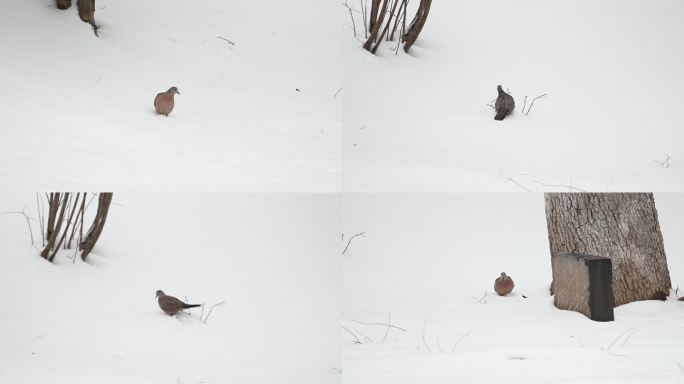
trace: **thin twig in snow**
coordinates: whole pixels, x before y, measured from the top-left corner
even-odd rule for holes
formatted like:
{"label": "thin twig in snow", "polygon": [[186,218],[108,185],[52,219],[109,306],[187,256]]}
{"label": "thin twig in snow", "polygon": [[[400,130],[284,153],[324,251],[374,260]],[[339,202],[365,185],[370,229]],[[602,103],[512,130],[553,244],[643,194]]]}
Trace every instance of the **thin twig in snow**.
{"label": "thin twig in snow", "polygon": [[31,225],[29,216],[25,213],[25,206],[24,206],[21,211],[10,211],[1,213],[4,215],[9,214],[19,214],[23,215],[26,221],[26,223],[29,229],[30,238],[31,242],[31,245],[34,246],[34,239]]}
{"label": "thin twig in snow", "polygon": [[672,159],[669,154],[666,154],[666,158],[662,161],[656,160],[653,161],[655,162],[662,167],[668,168],[672,165],[676,165],[676,164]]}
{"label": "thin twig in snow", "polygon": [[223,37],[219,36],[217,36],[217,38],[225,41],[231,45],[231,46],[235,46],[235,43],[232,41]]}
{"label": "thin twig in snow", "polygon": [[432,352],[426,341],[426,337],[425,336],[427,324],[430,319],[429,318],[425,320],[422,336],[422,340],[428,352],[432,353]]}
{"label": "thin twig in snow", "polygon": [[36,201],[38,214],[38,218],[41,232],[42,244],[43,248],[45,245],[45,232],[43,220],[43,214],[44,210],[45,209],[41,210],[41,205],[44,209],[44,204],[42,199],[40,199],[40,194],[36,192]]}
{"label": "thin twig in snow", "polygon": [[444,353],[443,352],[439,339],[440,341],[441,334],[438,334],[437,338],[436,339],[436,343],[438,347],[440,353]]}
{"label": "thin twig in snow", "polygon": [[466,338],[472,331],[473,330],[469,330],[469,331],[459,338],[454,345],[452,349],[452,352],[455,352],[456,348],[462,340]]}
{"label": "thin twig in snow", "polygon": [[346,327],[343,326],[342,328],[345,330],[355,338],[355,340],[353,342],[357,344],[362,344],[362,343],[356,335],[350,330]]}
{"label": "thin twig in snow", "polygon": [[204,323],[206,323],[214,308],[221,305],[225,304],[226,301],[221,301],[223,302],[220,302],[211,306],[207,315],[204,319],[205,320],[199,319]]}
{"label": "thin twig in snow", "polygon": [[478,299],[477,297],[470,297],[473,299],[477,301],[481,304],[486,304],[487,302],[486,298],[488,294],[485,290],[483,297],[482,295],[482,297]]}
{"label": "thin twig in snow", "polygon": [[391,312],[388,313],[388,318],[387,329],[385,334],[382,340],[383,344],[384,343],[389,333],[391,326]]}
{"label": "thin twig in snow", "polygon": [[[545,98],[548,94],[545,93],[545,94],[540,95],[534,98],[530,104],[530,105],[526,113],[525,112],[525,116],[529,115],[530,112],[536,100],[543,98]],[[524,110],[523,111],[524,113]]]}
{"label": "thin twig in snow", "polygon": [[407,330],[401,327],[397,326],[393,324],[385,323],[376,323],[364,322],[352,319],[349,320],[351,321],[362,325],[371,326],[384,326],[389,327],[400,330],[404,332],[407,332]]}
{"label": "thin twig in snow", "polygon": [[334,100],[343,89],[342,87],[341,88],[340,87],[334,95],[333,98]]}
{"label": "thin twig in snow", "polygon": [[579,192],[586,192],[586,191],[577,187],[571,186],[573,185],[553,184],[547,184],[539,181],[533,180],[531,180],[531,182],[544,186],[549,187],[553,187],[566,188],[569,190],[571,190]]}
{"label": "thin twig in snow", "polygon": [[503,168],[501,168],[499,172],[498,176],[500,179],[502,178],[506,180],[504,184],[509,181],[513,183],[523,189],[527,192],[532,192],[531,190],[520,183],[516,180],[502,173]]}
{"label": "thin twig in snow", "polygon": [[342,255],[344,255],[348,249],[352,241],[355,237],[361,236],[365,236],[365,232],[360,232],[350,237],[343,251],[342,250]]}
{"label": "thin twig in snow", "polygon": [[365,334],[359,330],[356,326],[352,325],[352,328],[367,341],[371,343],[373,343],[373,340]]}
{"label": "thin twig in snow", "polygon": [[342,5],[342,6],[346,7],[349,13],[352,23],[353,28],[354,36],[357,37],[357,35],[354,17],[353,14],[353,8],[348,4],[348,0]]}
{"label": "thin twig in snow", "polygon": [[[624,331],[615,338],[610,344],[607,349],[608,352],[610,352],[614,344],[623,336],[627,333],[631,331],[636,331],[636,328],[630,328]],[[624,347],[624,342],[623,345]]]}

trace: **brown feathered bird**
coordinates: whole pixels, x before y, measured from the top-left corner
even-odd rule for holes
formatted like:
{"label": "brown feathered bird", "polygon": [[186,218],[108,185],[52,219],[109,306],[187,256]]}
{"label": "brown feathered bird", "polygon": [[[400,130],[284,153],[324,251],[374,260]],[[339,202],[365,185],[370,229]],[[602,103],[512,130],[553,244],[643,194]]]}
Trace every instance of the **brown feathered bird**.
{"label": "brown feathered bird", "polygon": [[514,283],[510,276],[507,276],[505,272],[502,272],[499,278],[495,279],[494,288],[497,294],[501,296],[506,295],[512,291],[514,287]]}
{"label": "brown feathered bird", "polygon": [[161,290],[156,290],[156,296],[158,300],[159,307],[168,315],[172,316],[177,314],[180,310],[185,309],[192,308],[201,306],[198,304],[187,304],[180,300],[172,296],[167,295]]}
{"label": "brown feathered bird", "polygon": [[173,111],[174,105],[174,94],[180,94],[176,86],[172,86],[168,91],[157,94],[154,101],[154,106],[157,113],[167,116]]}
{"label": "brown feathered bird", "polygon": [[513,97],[509,94],[503,91],[502,85],[497,85],[498,96],[495,103],[495,109],[496,113],[495,120],[502,120],[508,115],[512,113],[515,108],[515,103]]}

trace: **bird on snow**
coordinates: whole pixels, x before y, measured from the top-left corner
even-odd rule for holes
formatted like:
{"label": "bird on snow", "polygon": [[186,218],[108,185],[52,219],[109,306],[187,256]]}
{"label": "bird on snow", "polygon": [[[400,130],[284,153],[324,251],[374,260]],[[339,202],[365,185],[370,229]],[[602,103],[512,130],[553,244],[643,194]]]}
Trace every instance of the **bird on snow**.
{"label": "bird on snow", "polygon": [[501,296],[506,295],[512,291],[514,287],[514,283],[510,276],[507,276],[505,272],[502,272],[499,278],[495,279],[494,288],[497,294]]}
{"label": "bird on snow", "polygon": [[157,113],[167,116],[171,113],[174,107],[174,94],[180,94],[176,86],[172,86],[167,92],[158,93],[154,100],[154,106]]}
{"label": "bird on snow", "polygon": [[508,115],[512,113],[515,108],[515,103],[513,97],[509,94],[503,91],[502,85],[497,85],[498,96],[495,103],[495,109],[496,113],[495,120],[502,120]]}
{"label": "bird on snow", "polygon": [[180,300],[172,296],[167,295],[161,290],[156,290],[156,296],[158,300],[159,307],[168,315],[172,316],[177,314],[180,310],[185,309],[192,308],[201,306],[198,304],[187,304]]}

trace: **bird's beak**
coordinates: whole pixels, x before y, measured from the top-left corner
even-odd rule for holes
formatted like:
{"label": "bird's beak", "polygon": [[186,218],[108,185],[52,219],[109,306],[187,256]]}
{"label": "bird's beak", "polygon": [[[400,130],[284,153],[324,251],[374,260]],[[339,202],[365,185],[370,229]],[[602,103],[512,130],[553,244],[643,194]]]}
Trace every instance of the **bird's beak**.
{"label": "bird's beak", "polygon": [[176,92],[176,93],[180,95],[180,93],[177,89]]}

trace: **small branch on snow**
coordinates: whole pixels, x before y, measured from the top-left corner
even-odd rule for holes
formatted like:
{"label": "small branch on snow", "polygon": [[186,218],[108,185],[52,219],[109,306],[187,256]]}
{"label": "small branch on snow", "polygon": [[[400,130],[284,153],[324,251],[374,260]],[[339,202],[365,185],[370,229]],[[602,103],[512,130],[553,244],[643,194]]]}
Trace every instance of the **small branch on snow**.
{"label": "small branch on snow", "polygon": [[389,333],[391,326],[391,312],[388,313],[388,318],[387,329],[385,334],[382,340],[383,344],[384,343]]}
{"label": "small branch on snow", "polygon": [[536,100],[545,98],[548,94],[545,93],[534,98],[530,104],[529,108],[528,109],[526,113],[524,110],[523,108],[523,114],[524,112],[525,116],[529,115],[530,112]]}
{"label": "small branch on snow", "polygon": [[674,162],[669,154],[666,154],[666,156],[665,160],[661,161],[657,160],[652,160],[656,163],[662,167],[669,168],[670,168],[671,165],[676,165],[676,163]]}
{"label": "small branch on snow", "polygon": [[427,324],[430,319],[431,318],[429,318],[425,321],[422,335],[422,339],[423,343],[428,351],[428,352],[432,353],[432,352],[426,341],[426,337],[425,336]]}
{"label": "small branch on snow", "polygon": [[345,1],[345,3],[341,5],[345,7],[346,7],[348,11],[352,22],[354,37],[357,37],[357,35],[354,17],[353,15],[353,11],[355,11],[348,3],[348,1]]}
{"label": "small branch on snow", "polygon": [[505,181],[502,185],[509,181],[523,189],[527,192],[532,192],[531,190],[520,183],[516,180],[511,177],[508,176],[503,173],[503,168],[501,168],[499,172],[498,177],[500,179],[504,179]]}
{"label": "small branch on snow", "polygon": [[27,226],[28,226],[30,235],[31,245],[34,246],[34,240],[32,228],[30,222],[30,218],[25,212],[25,207],[23,207],[21,211],[13,211],[3,212],[2,215],[11,214],[21,214],[25,218]]}
{"label": "small branch on snow", "polygon": [[[212,312],[215,307],[221,306],[225,304],[226,302],[225,300],[211,306],[209,310],[209,311],[204,319],[200,318],[200,320],[204,323],[206,323]],[[202,306],[202,313],[204,308],[204,303]]]}
{"label": "small branch on snow", "polygon": [[486,298],[488,294],[485,290],[483,297],[482,295],[482,297],[478,299],[477,297],[470,297],[473,299],[477,301],[481,304],[486,304],[487,302]]}
{"label": "small branch on snow", "polygon": [[531,180],[531,182],[547,187],[559,187],[566,188],[569,190],[579,192],[586,192],[586,191],[577,187],[571,186],[573,185],[555,184],[548,184],[534,180]]}
{"label": "small branch on snow", "polygon": [[217,38],[225,41],[232,46],[235,46],[235,43],[232,41],[223,37],[219,36],[217,36]]}
{"label": "small branch on snow", "polygon": [[456,348],[460,343],[460,342],[468,336],[472,331],[473,330],[469,330],[469,331],[459,338],[454,345],[452,349],[452,352],[455,352]]}
{"label": "small branch on snow", "polygon": [[334,100],[343,89],[342,87],[341,88],[340,87],[334,95],[333,98]]}
{"label": "small branch on snow", "polygon": [[341,327],[354,337],[355,340],[353,342],[356,344],[362,344],[362,343],[356,335],[350,330],[346,327]]}
{"label": "small branch on snow", "polygon": [[352,241],[355,237],[361,236],[365,236],[365,231],[356,234],[350,237],[343,251],[342,250],[342,255],[345,255],[346,251],[347,251]]}
{"label": "small branch on snow", "polygon": [[349,320],[352,322],[357,323],[362,325],[371,326],[384,326],[389,327],[400,330],[404,332],[407,332],[407,330],[401,327],[397,326],[393,324],[385,323],[376,323],[362,322],[357,320],[351,319]]}
{"label": "small branch on snow", "polygon": [[624,346],[634,332],[636,332],[636,328],[629,328],[617,336],[609,345],[606,350],[610,353],[611,349],[618,340],[622,337],[629,332],[631,332],[625,339],[623,343],[622,342],[622,346]]}

